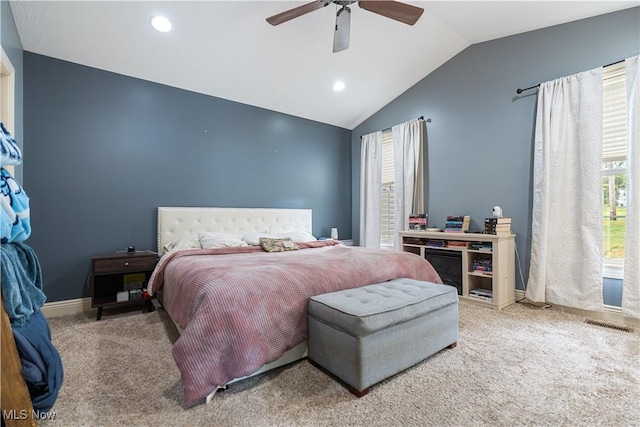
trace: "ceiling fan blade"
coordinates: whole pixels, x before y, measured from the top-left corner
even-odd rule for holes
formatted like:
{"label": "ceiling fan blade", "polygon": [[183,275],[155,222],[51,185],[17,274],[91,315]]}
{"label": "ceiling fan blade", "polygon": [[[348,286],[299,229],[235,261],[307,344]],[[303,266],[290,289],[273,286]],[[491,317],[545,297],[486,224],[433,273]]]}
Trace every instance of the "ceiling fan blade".
{"label": "ceiling fan blade", "polygon": [[316,1],[300,6],[272,16],[266,19],[267,22],[275,26],[308,13],[322,8],[328,5],[331,1],[316,0]]}
{"label": "ceiling fan blade", "polygon": [[424,9],[408,4],[395,1],[365,0],[361,0],[357,2],[361,8],[374,13],[402,22],[409,25],[414,25],[423,13]]}
{"label": "ceiling fan blade", "polygon": [[349,7],[343,6],[338,12],[336,18],[336,23],[334,33],[334,39],[333,52],[339,52],[345,50],[349,47],[350,31],[350,20],[351,12]]}

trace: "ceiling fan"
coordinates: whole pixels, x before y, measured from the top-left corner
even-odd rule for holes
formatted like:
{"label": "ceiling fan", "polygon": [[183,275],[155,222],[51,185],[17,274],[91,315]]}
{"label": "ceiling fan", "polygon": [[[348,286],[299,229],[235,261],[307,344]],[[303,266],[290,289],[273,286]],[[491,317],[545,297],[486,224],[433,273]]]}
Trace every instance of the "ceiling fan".
{"label": "ceiling fan", "polygon": [[268,23],[275,26],[308,13],[322,8],[332,3],[342,7],[337,11],[334,33],[334,39],[333,52],[338,52],[349,48],[350,18],[351,11],[349,6],[357,2],[361,8],[369,11],[398,21],[410,25],[414,25],[423,13],[423,9],[419,7],[396,1],[366,0],[318,0],[302,5],[272,16],[266,19]]}

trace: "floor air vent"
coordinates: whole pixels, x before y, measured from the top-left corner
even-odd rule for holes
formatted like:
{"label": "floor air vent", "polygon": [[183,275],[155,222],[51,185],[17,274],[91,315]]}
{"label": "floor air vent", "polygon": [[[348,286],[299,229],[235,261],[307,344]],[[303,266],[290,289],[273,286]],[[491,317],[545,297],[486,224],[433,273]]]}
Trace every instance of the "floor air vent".
{"label": "floor air vent", "polygon": [[617,325],[601,321],[592,320],[590,319],[586,319],[585,322],[586,323],[598,326],[612,329],[627,332],[633,332],[633,328],[630,327]]}

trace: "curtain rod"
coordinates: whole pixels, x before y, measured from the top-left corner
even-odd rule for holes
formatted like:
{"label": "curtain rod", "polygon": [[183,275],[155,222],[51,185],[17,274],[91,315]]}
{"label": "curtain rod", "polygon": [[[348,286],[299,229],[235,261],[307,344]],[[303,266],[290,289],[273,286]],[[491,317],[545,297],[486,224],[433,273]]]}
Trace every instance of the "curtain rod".
{"label": "curtain rod", "polygon": [[[537,88],[540,86],[540,82],[539,84],[526,88],[522,89],[518,88],[516,91],[517,94],[521,94],[523,92],[532,89]],[[609,64],[602,67],[605,68],[614,65],[618,64],[625,61],[624,59]]]}
{"label": "curtain rod", "polygon": [[[426,121],[424,122],[430,123],[431,121],[431,119],[429,118],[425,120],[423,116],[419,116],[418,119],[419,120]],[[391,127],[381,130],[383,132],[387,131],[391,129]],[[362,139],[363,134],[359,137]]]}

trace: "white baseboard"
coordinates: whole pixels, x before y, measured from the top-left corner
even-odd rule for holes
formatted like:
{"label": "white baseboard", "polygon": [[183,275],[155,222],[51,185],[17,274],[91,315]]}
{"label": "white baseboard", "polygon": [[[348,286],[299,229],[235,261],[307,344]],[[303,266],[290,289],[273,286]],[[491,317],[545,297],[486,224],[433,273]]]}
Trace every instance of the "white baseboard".
{"label": "white baseboard", "polygon": [[524,300],[524,302],[542,307],[548,305],[552,309],[573,314],[584,316],[593,319],[608,321],[637,328],[640,328],[640,319],[631,318],[623,315],[620,307],[605,305],[602,312],[598,312],[579,309],[571,307],[534,302],[527,299],[524,291],[516,289],[516,301],[520,301]]}
{"label": "white baseboard", "polygon": [[42,312],[47,318],[80,313],[92,310],[91,303],[91,297],[86,298],[82,298],[45,303],[42,308]]}

